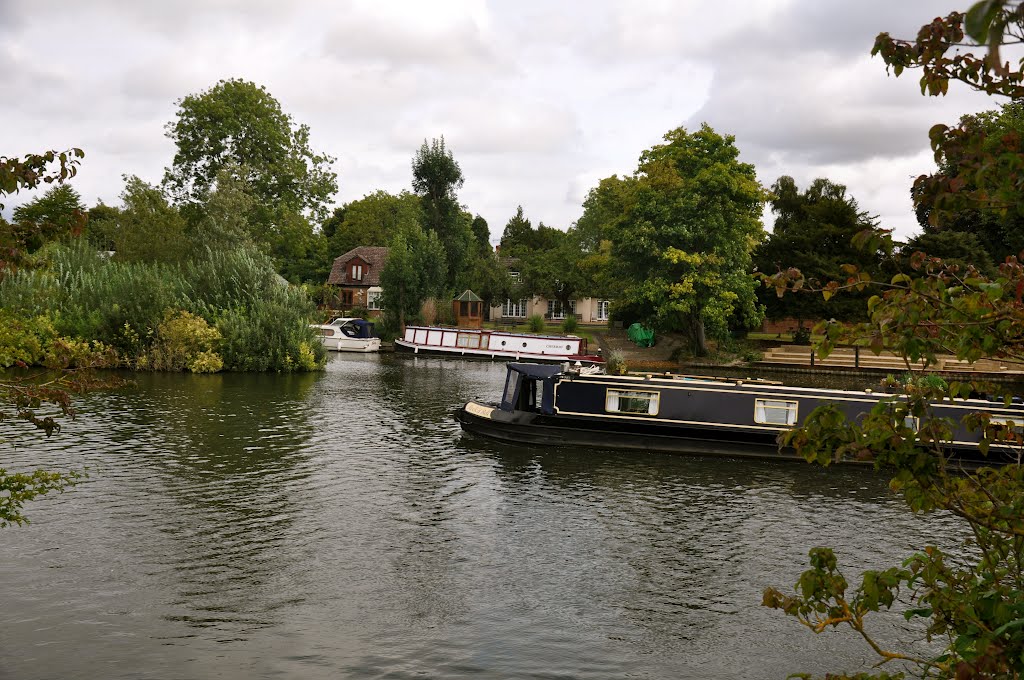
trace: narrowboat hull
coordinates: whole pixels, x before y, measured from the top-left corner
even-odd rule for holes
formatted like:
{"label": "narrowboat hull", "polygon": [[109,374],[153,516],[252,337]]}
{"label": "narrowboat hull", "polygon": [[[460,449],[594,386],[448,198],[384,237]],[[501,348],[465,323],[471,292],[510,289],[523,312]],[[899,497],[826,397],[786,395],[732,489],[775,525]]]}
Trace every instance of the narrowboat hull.
{"label": "narrowboat hull", "polygon": [[455,412],[455,419],[467,433],[508,443],[523,445],[581,447],[629,451],[784,460],[798,460],[793,451],[780,450],[775,437],[751,437],[732,433],[725,435],[694,428],[687,430],[673,428],[669,431],[649,427],[643,428],[602,427],[600,422],[585,422],[523,414],[517,417],[490,405],[470,401]]}
{"label": "narrowboat hull", "polygon": [[[779,448],[779,436],[797,426],[810,411],[828,403],[838,408],[851,421],[857,422],[883,399],[893,399],[892,395],[831,389],[791,387],[770,381],[705,378],[673,375],[613,376],[532,363],[510,363],[500,403],[467,402],[454,415],[465,431],[505,442],[543,446],[557,445],[739,457],[799,460],[794,451]],[[970,413],[987,412],[994,419],[1024,432],[1024,407],[977,399],[942,401],[931,406],[932,415],[953,422],[952,438],[943,448],[966,468],[1013,462],[1024,453],[1021,446],[1012,442],[991,444],[986,457],[978,447],[979,435],[959,422]],[[918,426],[917,419],[906,416],[897,397],[891,406],[894,419],[903,418],[903,432],[912,433]],[[836,462],[864,463],[868,461],[845,460]]]}

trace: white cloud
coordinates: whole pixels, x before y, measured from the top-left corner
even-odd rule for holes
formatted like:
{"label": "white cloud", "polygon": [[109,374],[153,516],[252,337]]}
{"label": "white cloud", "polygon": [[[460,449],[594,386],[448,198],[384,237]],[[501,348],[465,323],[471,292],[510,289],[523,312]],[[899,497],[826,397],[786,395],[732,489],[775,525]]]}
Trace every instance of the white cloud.
{"label": "white cloud", "polygon": [[633,172],[638,156],[671,128],[707,121],[720,132],[735,135],[744,160],[755,163],[765,184],[786,173],[804,183],[820,175],[846,184],[864,208],[906,233],[915,227],[907,196],[911,178],[932,168],[926,134],[931,123],[955,121],[962,113],[995,106],[991,100],[958,92],[939,100],[920,97],[913,73],[897,80],[886,76],[882,62],[866,56],[878,31],[911,37],[920,25],[949,10],[944,1],[753,0],[736,7],[696,0],[639,0],[633,3],[457,0],[390,2],[371,0],[183,0],[175,2],[25,0],[0,4],[0,80],[5,96],[1,103],[0,153],[11,154],[81,145],[88,155],[74,184],[88,201],[116,202],[124,172],[157,182],[174,154],[163,128],[175,115],[175,100],[235,76],[265,85],[297,122],[310,124],[314,148],[337,157],[341,203],[378,189],[397,191],[409,186],[410,160],[424,137],[444,135],[467,176],[460,200],[488,220],[495,236],[520,203],[533,219],[564,228],[579,216],[584,195],[603,176]]}

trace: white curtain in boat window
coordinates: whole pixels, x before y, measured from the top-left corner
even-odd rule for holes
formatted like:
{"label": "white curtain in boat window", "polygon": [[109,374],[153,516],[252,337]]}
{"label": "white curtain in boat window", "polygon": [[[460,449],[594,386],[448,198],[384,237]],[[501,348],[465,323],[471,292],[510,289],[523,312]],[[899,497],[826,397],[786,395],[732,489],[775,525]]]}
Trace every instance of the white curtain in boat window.
{"label": "white curtain in boat window", "polygon": [[656,415],[659,409],[660,393],[656,392],[636,391],[609,389],[606,394],[606,412],[621,413]]}
{"label": "white curtain in boat window", "polygon": [[792,426],[796,424],[798,405],[798,401],[755,399],[755,423],[765,424]]}

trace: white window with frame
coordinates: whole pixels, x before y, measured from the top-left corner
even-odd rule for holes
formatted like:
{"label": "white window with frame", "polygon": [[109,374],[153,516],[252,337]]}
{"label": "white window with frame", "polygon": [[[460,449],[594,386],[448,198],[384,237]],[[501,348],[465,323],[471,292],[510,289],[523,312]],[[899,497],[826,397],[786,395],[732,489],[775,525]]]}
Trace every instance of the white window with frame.
{"label": "white window with frame", "polygon": [[367,296],[367,308],[370,310],[383,310],[382,302],[383,294],[381,288],[372,288],[368,290]]}
{"label": "white window with frame", "polygon": [[607,321],[609,318],[610,301],[606,300],[599,300],[596,304],[596,320],[603,321]]}
{"label": "white window with frame", "polygon": [[558,300],[548,300],[547,307],[547,314],[550,319],[565,319],[567,315],[575,315],[576,304],[576,300],[570,300],[567,307]]}
{"label": "white window with frame", "polygon": [[509,271],[509,275],[511,279],[514,283],[518,284],[522,282],[522,277],[520,272],[516,271]]}
{"label": "white window with frame", "polygon": [[363,266],[360,264],[354,264],[351,268],[352,279],[360,282],[363,278]]}
{"label": "white window with frame", "polygon": [[506,318],[526,318],[526,310],[527,300],[525,299],[515,300],[507,299],[502,310],[502,316]]}
{"label": "white window with frame", "polygon": [[607,389],[605,410],[610,413],[616,413],[638,415],[658,415],[660,402],[660,393],[656,391],[647,391],[612,389]]}
{"label": "white window with frame", "polygon": [[799,404],[797,401],[762,399],[756,399],[754,419],[756,423],[783,426],[795,426],[797,418]]}

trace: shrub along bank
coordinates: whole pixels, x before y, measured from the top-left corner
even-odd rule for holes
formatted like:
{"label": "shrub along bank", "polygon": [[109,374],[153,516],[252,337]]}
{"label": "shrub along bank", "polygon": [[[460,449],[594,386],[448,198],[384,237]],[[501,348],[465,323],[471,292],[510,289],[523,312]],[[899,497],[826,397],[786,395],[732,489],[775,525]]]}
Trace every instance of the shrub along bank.
{"label": "shrub along bank", "polygon": [[309,326],[315,307],[302,290],[291,286],[277,275],[268,257],[247,248],[207,252],[204,256],[182,263],[119,262],[102,256],[82,241],[49,246],[38,254],[35,268],[17,271],[0,280],[0,367],[76,362],[97,366],[194,372],[239,371],[304,371],[321,369],[327,356],[317,335]]}

